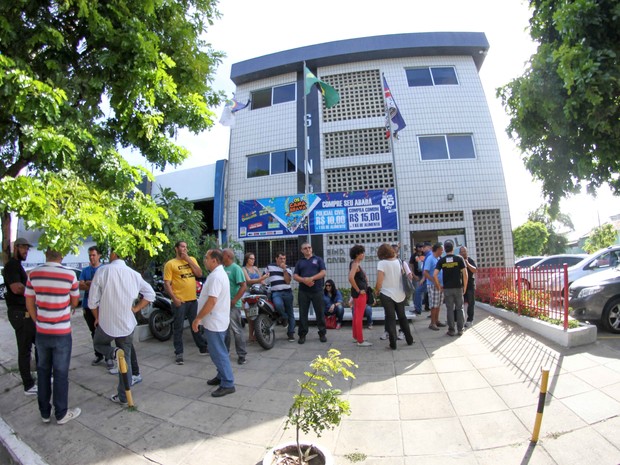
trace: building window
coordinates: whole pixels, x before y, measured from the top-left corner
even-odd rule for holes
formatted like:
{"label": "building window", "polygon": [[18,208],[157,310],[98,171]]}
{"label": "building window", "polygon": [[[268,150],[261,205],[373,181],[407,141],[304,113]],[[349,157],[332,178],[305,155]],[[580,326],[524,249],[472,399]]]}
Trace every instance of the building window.
{"label": "building window", "polygon": [[470,135],[439,135],[435,136],[422,136],[418,137],[421,156],[421,160],[425,161],[453,159],[476,159],[472,136]]}
{"label": "building window", "polygon": [[296,171],[296,149],[289,149],[291,150],[280,151],[263,154],[253,155],[248,157],[247,170],[247,177],[249,178],[294,172]]}
{"label": "building window", "polygon": [[446,85],[458,85],[455,69],[454,67],[427,67],[423,68],[419,68],[405,69],[406,73],[408,84],[411,87]]}
{"label": "building window", "polygon": [[251,92],[252,110],[268,107],[276,104],[295,101],[296,84],[293,83],[285,85],[272,87]]}

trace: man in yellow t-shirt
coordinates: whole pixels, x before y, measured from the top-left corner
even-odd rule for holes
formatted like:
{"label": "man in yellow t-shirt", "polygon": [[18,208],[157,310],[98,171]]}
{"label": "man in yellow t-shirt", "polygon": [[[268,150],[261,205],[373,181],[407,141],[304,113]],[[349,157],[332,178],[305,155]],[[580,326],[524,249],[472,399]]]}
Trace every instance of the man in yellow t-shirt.
{"label": "man in yellow t-shirt", "polygon": [[[196,279],[202,277],[202,271],[195,258],[188,255],[186,242],[178,241],[175,245],[176,256],[165,264],[164,271],[164,287],[172,301],[172,309],[174,314],[173,333],[173,342],[175,353],[175,360],[178,365],[183,365],[183,332],[184,322],[186,318],[191,322],[196,318],[197,312]],[[207,344],[203,334],[203,329],[199,328],[198,332],[191,331],[194,341],[201,355],[207,355]]]}

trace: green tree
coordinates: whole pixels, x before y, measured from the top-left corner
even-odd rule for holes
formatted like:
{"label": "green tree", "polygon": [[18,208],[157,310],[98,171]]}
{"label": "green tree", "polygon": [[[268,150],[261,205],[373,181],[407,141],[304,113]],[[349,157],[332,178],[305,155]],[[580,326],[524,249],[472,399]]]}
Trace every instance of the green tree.
{"label": "green tree", "polygon": [[513,231],[513,236],[514,252],[517,257],[533,255],[541,255],[547,243],[549,235],[545,224],[538,222],[528,221],[514,230]]}
{"label": "green tree", "polygon": [[[67,237],[87,237],[92,229],[106,230],[111,243],[119,242],[129,255],[142,243],[151,243],[154,252],[161,248],[163,238],[156,234],[163,214],[148,197],[137,194],[136,187],[144,179],[145,171],[130,166],[119,153],[120,148],[138,152],[149,162],[160,168],[183,161],[189,154],[171,140],[182,127],[196,133],[212,127],[215,117],[208,107],[220,104],[223,94],[210,88],[214,73],[223,56],[203,40],[207,29],[219,15],[215,0],[195,0],[166,2],[159,0],[113,0],[102,2],[35,0],[0,2],[0,180],[7,196],[0,207],[2,217],[3,251],[8,252],[10,213],[30,214],[38,203],[53,199],[35,199],[34,193],[23,190],[35,184],[18,182],[19,175],[24,174],[48,182],[72,181],[67,186],[92,193],[82,198],[81,209],[101,207],[111,217],[120,220],[119,228],[104,228],[103,215],[95,215],[89,225],[85,220],[62,225],[71,230]],[[60,238],[68,231],[52,229],[59,225],[52,221],[45,223],[36,218],[23,217],[29,227],[47,228],[44,245],[66,250],[67,245]],[[14,201],[21,191],[33,204],[28,208],[23,200],[18,206]],[[133,237],[117,236],[123,226]],[[140,219],[128,216],[132,209],[139,210]],[[135,208],[128,203],[140,203]]]}
{"label": "green tree", "polygon": [[618,233],[612,224],[608,223],[594,229],[586,240],[583,248],[587,253],[591,253],[614,244],[618,238]]}
{"label": "green tree", "polygon": [[524,74],[497,91],[511,120],[506,132],[517,142],[522,152],[525,165],[535,178],[542,181],[543,194],[550,200],[551,209],[556,212],[561,198],[579,191],[581,182],[585,182],[589,193],[593,193],[604,183],[608,183],[616,194],[620,194],[620,128],[620,59],[620,3],[616,0],[581,0],[570,2],[559,0],[529,0],[533,15],[530,21],[530,35],[539,45]]}
{"label": "green tree", "polygon": [[546,244],[542,252],[543,255],[551,255],[560,254],[565,252],[568,241],[564,235],[557,232],[559,227],[563,227],[573,231],[574,227],[572,220],[569,215],[557,212],[553,216],[548,205],[541,205],[535,210],[529,213],[528,220],[534,222],[538,222],[544,224],[549,234]]}

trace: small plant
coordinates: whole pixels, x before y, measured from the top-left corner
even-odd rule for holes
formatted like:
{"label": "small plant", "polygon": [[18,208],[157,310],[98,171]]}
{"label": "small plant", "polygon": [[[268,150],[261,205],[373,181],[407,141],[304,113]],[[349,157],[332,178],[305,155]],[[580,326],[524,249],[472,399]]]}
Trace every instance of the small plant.
{"label": "small plant", "polygon": [[354,463],[356,462],[360,462],[366,460],[367,456],[366,454],[358,452],[353,452],[355,453],[350,453],[345,455],[346,458],[350,461]]}
{"label": "small plant", "polygon": [[277,463],[292,463],[300,465],[304,465],[317,455],[311,455],[312,447],[308,447],[307,451],[302,451],[300,440],[300,432],[308,433],[312,430],[319,438],[326,429],[333,429],[340,423],[342,416],[351,414],[349,402],[340,398],[341,391],[332,387],[331,379],[340,374],[344,379],[356,378],[349,368],[357,366],[352,360],[340,357],[341,353],[335,349],[330,349],[325,357],[319,355],[310,363],[311,371],[304,372],[306,378],[303,382],[298,380],[300,391],[294,397],[293,403],[289,410],[285,428],[294,427],[296,432],[297,458],[288,456]]}

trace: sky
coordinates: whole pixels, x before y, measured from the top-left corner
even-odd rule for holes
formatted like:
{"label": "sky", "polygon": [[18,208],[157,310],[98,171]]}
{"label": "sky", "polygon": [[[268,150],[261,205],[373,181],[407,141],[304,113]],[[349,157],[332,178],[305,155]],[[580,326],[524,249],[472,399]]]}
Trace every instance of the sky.
{"label": "sky", "polygon": [[[504,170],[510,205],[512,229],[526,222],[528,213],[544,203],[539,183],[535,183],[523,165],[519,151],[506,134],[508,119],[499,99],[495,95],[497,89],[523,73],[527,60],[537,50],[527,30],[531,15],[527,3],[520,0],[445,0],[441,2],[422,2],[414,0],[392,0],[386,4],[348,0],[315,0],[309,3],[286,0],[220,0],[218,8],[223,15],[207,30],[206,39],[213,48],[224,52],[227,56],[219,67],[213,83],[214,88],[226,91],[228,97],[232,97],[235,87],[230,78],[230,70],[233,63],[288,49],[338,40],[399,33],[456,31],[469,32],[484,32],[491,47],[480,71],[480,75],[494,124]],[[612,196],[609,188],[602,188],[596,198],[583,194],[561,201],[560,210],[570,215],[576,229],[568,237],[575,238],[586,233],[592,228],[608,221],[609,216],[620,213],[620,198]],[[219,159],[228,158],[229,129],[217,123],[211,130],[196,136],[180,132],[176,142],[190,150],[193,155],[180,166],[165,170],[184,169],[213,163]],[[215,109],[215,122],[219,120],[222,107]]]}

